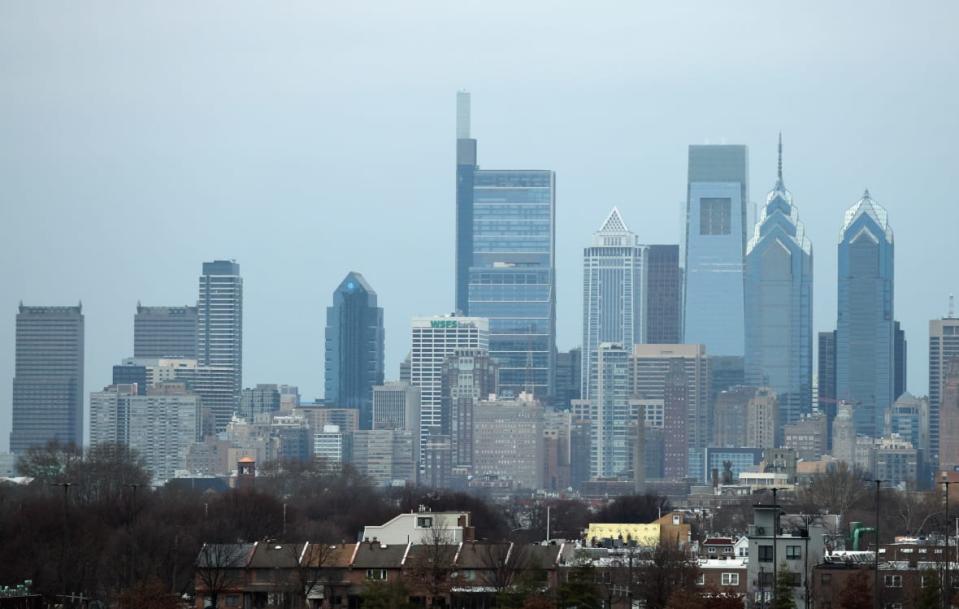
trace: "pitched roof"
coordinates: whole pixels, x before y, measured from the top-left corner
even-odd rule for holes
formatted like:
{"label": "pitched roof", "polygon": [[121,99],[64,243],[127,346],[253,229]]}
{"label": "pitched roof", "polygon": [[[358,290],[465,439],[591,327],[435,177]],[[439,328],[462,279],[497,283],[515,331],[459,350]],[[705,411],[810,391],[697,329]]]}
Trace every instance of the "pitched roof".
{"label": "pitched roof", "polygon": [[628,228],[625,224],[617,207],[614,207],[609,214],[598,232],[628,232]]}
{"label": "pitched roof", "polygon": [[407,552],[407,544],[386,545],[386,547],[377,542],[363,542],[357,544],[355,555],[352,562],[352,567],[357,568],[400,568],[403,564],[403,559]]}
{"label": "pitched roof", "polygon": [[199,553],[196,562],[197,568],[243,568],[247,566],[256,548],[257,543],[240,543],[238,544],[204,544]]}
{"label": "pitched roof", "polygon": [[304,549],[305,543],[287,543],[263,542],[258,544],[248,564],[248,568],[296,568],[299,564],[300,558]]}

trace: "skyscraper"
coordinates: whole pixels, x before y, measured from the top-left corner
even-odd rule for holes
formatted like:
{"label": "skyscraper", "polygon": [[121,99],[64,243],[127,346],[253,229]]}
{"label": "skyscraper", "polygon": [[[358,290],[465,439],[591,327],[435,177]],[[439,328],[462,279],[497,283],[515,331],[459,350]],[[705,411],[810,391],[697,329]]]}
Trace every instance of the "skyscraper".
{"label": "skyscraper", "polygon": [[28,307],[21,303],[16,317],[15,360],[15,375],[13,380],[12,425],[9,449],[17,454],[33,446],[40,446],[51,440],[82,446],[84,425],[83,395],[84,357],[84,320],[81,307]]}
{"label": "skyscraper", "polygon": [[849,402],[852,406],[856,432],[874,438],[881,435],[885,410],[894,402],[894,252],[893,231],[889,224],[886,210],[873,200],[867,189],[862,199],[846,211],[838,246],[838,308],[836,358],[836,377],[837,399]]}
{"label": "skyscraper", "polygon": [[420,404],[420,391],[405,381],[389,382],[373,388],[373,429],[389,429],[413,431],[418,435],[419,431],[419,424],[418,420]]}
{"label": "skyscraper", "polygon": [[384,379],[384,340],[383,309],[378,307],[376,293],[360,273],[350,271],[333,293],[333,306],[328,307],[325,346],[325,396],[327,401],[341,407],[357,408],[360,413],[360,429],[372,429],[372,389],[374,385],[382,384]]}
{"label": "skyscraper", "polygon": [[144,306],[138,303],[134,321],[134,358],[196,358],[197,348],[197,331],[198,311],[196,306],[169,307],[165,306]]}
{"label": "skyscraper", "polygon": [[592,245],[584,249],[583,311],[582,376],[581,385],[584,399],[590,399],[596,390],[595,360],[597,347],[602,343],[619,343],[628,355],[634,344],[644,342],[645,328],[645,297],[644,293],[646,249],[639,245],[635,234],[629,231],[617,208],[613,208],[600,228],[594,235]]}
{"label": "skyscraper", "polygon": [[[700,480],[704,479],[704,452],[710,436],[708,406],[709,402],[710,372],[709,358],[703,345],[652,345],[640,344],[634,346],[632,366],[634,378],[634,393],[640,399],[664,399],[664,418],[673,421],[674,429],[679,423],[675,416],[678,403],[682,400],[686,406],[685,428],[687,451],[687,475]],[[670,422],[664,422],[666,438],[671,434]],[[680,371],[685,378],[679,378]]]}
{"label": "skyscraper", "polygon": [[452,462],[454,466],[471,466],[473,462],[474,444],[473,436],[475,407],[478,402],[490,399],[490,395],[497,392],[498,367],[485,350],[460,350],[448,357],[442,367],[442,411],[449,414],[449,422],[443,425],[444,430],[448,429],[452,444]]}
{"label": "skyscraper", "polygon": [[748,149],[741,145],[695,145],[689,147],[688,186],[685,245],[684,342],[690,344],[703,344],[711,355],[744,356],[744,259],[746,239],[746,208],[748,204]]}
{"label": "skyscraper", "polygon": [[[233,411],[239,406],[240,393],[242,389],[242,318],[243,284],[239,265],[234,261],[217,260],[203,263],[199,284],[199,293],[197,309],[197,361],[199,366],[225,368],[229,370],[232,377]],[[229,420],[228,415],[224,421],[221,416],[218,420],[218,426]]]}
{"label": "skyscraper", "polygon": [[442,374],[444,362],[458,351],[466,349],[488,349],[490,340],[489,321],[483,318],[448,316],[414,317],[412,321],[411,384],[420,390],[420,444],[425,458],[427,448],[433,448],[439,451],[442,443],[444,452],[443,463],[451,458],[449,436],[442,441],[437,440],[431,444],[427,443],[430,433],[439,434],[443,432],[444,421],[448,421],[449,413],[443,413],[442,384]]}
{"label": "skyscraper", "polygon": [[683,276],[680,264],[679,245],[648,245],[647,249],[646,270],[646,280],[644,288],[644,297],[646,301],[645,322],[645,342],[653,344],[677,344],[682,342],[683,334],[682,324],[683,310],[682,294],[683,290]]}
{"label": "skyscraper", "polygon": [[542,399],[551,394],[553,385],[555,342],[555,174],[548,170],[480,170],[476,164],[476,140],[469,138],[470,105],[468,92],[459,92],[457,100],[457,188],[456,303],[459,314],[490,319],[490,353],[500,365],[500,392],[517,395],[526,389]]}
{"label": "skyscraper", "polygon": [[895,321],[894,326],[894,384],[893,399],[894,401],[907,391],[907,343],[904,330],[902,329],[899,321]]}
{"label": "skyscraper", "polygon": [[784,424],[795,422],[812,410],[812,291],[813,265],[812,246],[782,178],[782,143],[780,137],[778,175],[774,188],[768,195],[747,247],[745,269],[745,307],[747,320],[745,339],[745,368],[746,384],[758,387],[770,387],[775,394],[778,405],[778,420],[774,427],[779,438]]}
{"label": "skyscraper", "polygon": [[959,468],[959,359],[953,358],[946,363],[940,388],[939,415],[940,419],[938,467],[939,471],[954,472]]}
{"label": "skyscraper", "polygon": [[928,371],[929,405],[929,445],[928,449],[930,461],[934,464],[938,461],[940,441],[940,410],[943,388],[950,361],[959,358],[959,320],[950,313],[948,317],[929,321],[929,366]]}

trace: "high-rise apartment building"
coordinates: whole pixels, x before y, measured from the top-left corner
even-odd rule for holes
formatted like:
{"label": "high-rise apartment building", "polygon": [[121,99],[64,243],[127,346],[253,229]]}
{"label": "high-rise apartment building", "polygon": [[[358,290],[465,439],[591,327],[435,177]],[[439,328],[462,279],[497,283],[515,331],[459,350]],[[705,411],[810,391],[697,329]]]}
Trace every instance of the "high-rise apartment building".
{"label": "high-rise apartment building", "polygon": [[680,261],[680,250],[679,245],[647,245],[645,295],[645,342],[653,344],[680,344],[683,338],[683,277]]}
{"label": "high-rise apartment building", "polygon": [[500,392],[517,395],[522,391],[531,391],[540,399],[552,394],[553,385],[555,338],[555,174],[547,170],[484,170],[477,167],[476,140],[470,138],[470,93],[460,92],[457,97],[456,306],[459,314],[490,319],[490,353],[500,365]]}
{"label": "high-rise apartment building", "polygon": [[[462,350],[489,350],[490,322],[485,318],[450,316],[414,317],[412,321],[412,345],[410,371],[411,384],[420,390],[420,435],[421,447],[425,450],[430,433],[438,434],[442,433],[444,420],[449,421],[449,413],[444,413],[442,388],[443,366],[447,358]],[[448,453],[436,466],[442,465],[443,460],[452,457]],[[448,435],[444,441],[447,450],[450,443]],[[437,440],[437,451],[441,441]]]}
{"label": "high-rise apartment building", "polygon": [[200,366],[228,369],[232,378],[232,408],[226,409],[230,414],[220,413],[217,418],[217,430],[221,432],[229,418],[239,405],[240,393],[242,389],[242,318],[243,284],[239,265],[234,261],[217,260],[203,263],[202,274],[199,279],[199,294],[197,308],[197,361]]}
{"label": "high-rise apartment building", "polygon": [[83,391],[84,371],[84,319],[81,307],[46,307],[24,306],[21,302],[16,318],[15,341],[15,375],[13,381],[12,414],[12,428],[10,439],[11,452],[20,453],[34,446],[41,446],[52,440],[82,446],[84,429]]}
{"label": "high-rise apartment building", "polygon": [[764,387],[759,388],[747,404],[746,421],[746,446],[765,449],[771,449],[777,446],[776,438],[778,429],[778,402],[777,393],[772,389]]}
{"label": "high-rise apartment building", "polygon": [[399,429],[356,430],[352,435],[350,463],[362,474],[368,477],[372,483],[382,486],[411,483],[415,484],[416,480],[415,454],[414,449],[416,433]]}
{"label": "high-rise apartment building", "polygon": [[522,394],[518,399],[477,402],[474,408],[474,431],[473,470],[475,477],[495,476],[501,479],[511,480],[518,488],[539,489],[543,487],[544,460],[544,409],[527,394]]}
{"label": "high-rise apartment building", "polygon": [[685,242],[684,343],[703,344],[711,355],[744,356],[744,258],[746,241],[748,193],[748,149],[741,145],[695,145],[689,147],[688,186]]}
{"label": "high-rise apartment building", "polygon": [[420,394],[419,389],[404,381],[388,382],[373,388],[373,429],[391,429],[412,431],[419,435],[419,422]]}
{"label": "high-rise apartment building", "polygon": [[934,464],[938,461],[940,437],[940,407],[945,377],[949,362],[954,359],[959,359],[959,319],[950,314],[947,318],[930,320],[929,324],[928,379],[929,401],[929,453],[927,457]]}
{"label": "high-rise apartment building", "polygon": [[939,439],[938,470],[948,472],[959,471],[959,359],[951,358],[945,364],[940,387],[939,413]]}
{"label": "high-rise apartment building", "polygon": [[[696,344],[658,345],[634,345],[632,366],[634,378],[633,386],[636,397],[642,399],[664,399],[667,419],[669,410],[676,407],[680,398],[684,398],[686,407],[685,430],[687,441],[687,475],[703,481],[704,452],[710,436],[708,401],[710,384],[710,368],[705,346]],[[670,384],[670,394],[666,392],[668,374],[674,377]],[[685,398],[680,392],[680,380],[684,381]],[[684,379],[677,378],[681,368]],[[666,429],[664,435],[668,438],[671,430]]]}
{"label": "high-rise apartment building", "polygon": [[450,435],[452,446],[452,463],[454,467],[471,466],[473,462],[474,442],[473,438],[475,406],[481,401],[490,399],[491,395],[497,393],[498,367],[485,350],[459,350],[445,360],[442,369],[442,411],[450,416],[442,425],[444,432]]}
{"label": "high-rise apartment building", "polygon": [[683,361],[679,359],[668,360],[663,383],[663,391],[662,395],[664,416],[663,421],[663,478],[669,480],[682,480],[691,474],[690,455],[699,455],[699,452],[691,449],[689,416],[691,391],[689,386],[686,368]]}
{"label": "high-rise apartment building", "polygon": [[756,394],[757,388],[739,385],[719,392],[713,403],[713,429],[711,446],[719,448],[732,448],[748,446],[746,438],[746,426],[747,408],[750,401]]}
{"label": "high-rise apartment building", "polygon": [[584,399],[590,399],[596,390],[597,378],[594,363],[598,346],[602,343],[619,343],[629,355],[634,344],[644,342],[646,301],[644,292],[646,248],[639,245],[635,234],[629,231],[617,208],[613,208],[598,231],[594,233],[592,245],[584,249],[582,375],[581,385]]}
{"label": "high-rise apartment building", "polygon": [[907,391],[907,343],[904,330],[902,329],[899,321],[894,322],[894,353],[893,358],[894,362],[893,373],[894,383],[893,396],[894,400],[898,398]]}
{"label": "high-rise apartment building", "polygon": [[258,384],[256,387],[243,389],[241,393],[240,405],[237,414],[251,422],[253,422],[258,414],[265,413],[278,413],[281,409],[281,395],[277,384]]}
{"label": "high-rise apartment building", "polygon": [[383,309],[377,306],[377,294],[360,273],[350,272],[335,290],[333,296],[333,305],[327,309],[327,320],[325,344],[325,396],[327,401],[337,406],[356,408],[360,413],[360,427],[369,430],[372,426],[372,387],[384,383],[384,340]]}
{"label": "high-rise apartment building", "polygon": [[194,443],[199,439],[200,419],[200,398],[188,390],[184,383],[162,383],[150,387],[146,395],[139,395],[133,385],[112,385],[90,395],[91,424],[90,439],[92,447],[103,443],[127,445],[144,459],[157,484],[175,477],[176,471],[186,467],[187,456]]}
{"label": "high-rise apartment building", "polygon": [[820,411],[826,414],[827,420],[827,447],[831,447],[831,426],[836,414],[837,407],[836,390],[836,330],[818,332],[817,359],[817,402]]}
{"label": "high-rise apartment building", "polygon": [[894,241],[886,210],[871,198],[867,190],[861,199],[846,211],[838,245],[838,309],[836,349],[836,377],[837,399],[852,403],[856,432],[874,438],[881,435],[885,411],[894,402],[894,342]]}
{"label": "high-rise apartment building", "polygon": [[180,358],[195,359],[197,351],[197,333],[198,311],[196,306],[171,307],[167,306],[144,306],[138,303],[134,321],[134,358]]}
{"label": "high-rise apartment building", "polygon": [[557,352],[556,365],[555,387],[553,404],[556,408],[567,410],[571,407],[572,401],[582,398],[581,382],[582,374],[582,349],[578,347],[565,352]]}
{"label": "high-rise apartment building", "polygon": [[745,339],[745,374],[747,385],[772,388],[778,403],[777,430],[809,413],[812,407],[812,299],[813,261],[812,246],[782,178],[782,144],[780,138],[778,175],[774,188],[769,193],[746,249],[745,268],[745,308],[747,321]]}
{"label": "high-rise apartment building", "polygon": [[827,452],[827,419],[824,413],[818,412],[806,416],[798,421],[784,426],[783,431],[783,446],[795,450],[799,458],[810,461],[817,460]]}
{"label": "high-rise apartment building", "polygon": [[[926,462],[930,461],[930,441],[929,426],[930,400],[926,397],[918,397],[906,392],[901,395],[887,412],[885,420],[885,436],[897,434],[912,444],[919,452],[921,461]],[[934,464],[938,459],[938,454],[931,460]]]}

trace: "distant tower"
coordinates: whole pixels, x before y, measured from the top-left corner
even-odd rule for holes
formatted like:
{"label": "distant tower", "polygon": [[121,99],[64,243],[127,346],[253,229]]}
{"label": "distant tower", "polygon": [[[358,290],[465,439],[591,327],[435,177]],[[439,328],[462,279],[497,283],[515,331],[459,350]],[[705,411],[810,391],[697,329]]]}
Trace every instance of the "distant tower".
{"label": "distant tower", "polygon": [[359,410],[361,429],[372,429],[372,393],[374,385],[382,385],[384,378],[384,340],[383,309],[377,306],[377,294],[360,273],[350,271],[333,293],[333,305],[327,309],[327,318],[325,352],[325,399],[339,407],[355,408]]}
{"label": "distant tower", "polygon": [[584,399],[591,399],[596,390],[597,381],[594,363],[598,346],[602,343],[620,343],[627,353],[631,353],[633,344],[644,342],[645,318],[645,300],[644,289],[646,248],[639,245],[635,234],[629,231],[617,208],[613,208],[593,238],[593,244],[584,250],[584,282],[582,378],[581,385]]}
{"label": "distant tower", "polygon": [[252,457],[246,456],[239,459],[237,465],[237,477],[236,488],[242,490],[252,490],[254,487],[256,472],[256,465],[255,461]]}
{"label": "distant tower", "polygon": [[886,210],[871,198],[867,190],[859,201],[846,211],[838,245],[838,306],[836,360],[837,399],[852,403],[856,432],[871,437],[880,437],[886,410],[894,401],[895,378],[894,265],[894,238]]}
{"label": "distant tower", "polygon": [[745,252],[748,196],[748,153],[745,145],[695,145],[689,147],[688,184],[685,249],[685,301],[684,342],[688,344],[704,344],[709,355],[744,356],[744,256]]}
{"label": "distant tower", "polygon": [[[234,261],[217,260],[203,263],[199,286],[197,313],[197,361],[200,366],[227,369],[231,379],[232,402],[234,412],[239,406],[242,383],[242,318],[243,284],[239,265]],[[224,429],[231,413],[224,411],[217,413],[216,426],[218,431]]]}
{"label": "distant tower", "polygon": [[812,295],[813,265],[812,246],[782,178],[782,142],[780,137],[778,175],[773,189],[768,195],[747,247],[745,267],[745,302],[746,306],[745,365],[746,384],[756,387],[769,387],[774,391],[778,405],[778,420],[774,429],[780,440],[783,425],[797,421],[812,408]]}
{"label": "distant tower", "polygon": [[13,380],[12,425],[10,448],[13,453],[20,453],[34,446],[41,446],[53,440],[82,446],[84,431],[84,318],[81,307],[38,307],[24,306],[21,302],[16,319],[15,362],[15,375]]}

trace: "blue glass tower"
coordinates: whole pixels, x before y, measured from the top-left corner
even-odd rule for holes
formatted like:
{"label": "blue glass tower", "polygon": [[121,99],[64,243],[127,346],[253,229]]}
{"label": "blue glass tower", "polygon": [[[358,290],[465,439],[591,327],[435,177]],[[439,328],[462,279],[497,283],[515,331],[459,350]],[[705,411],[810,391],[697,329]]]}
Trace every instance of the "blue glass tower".
{"label": "blue glass tower", "polygon": [[782,145],[780,137],[778,178],[763,207],[747,247],[745,266],[745,308],[747,320],[745,338],[745,374],[747,384],[757,387],[768,386],[778,395],[778,414],[777,437],[781,437],[783,425],[797,421],[811,411],[812,393],[812,291],[813,266],[812,247],[789,192],[784,186],[782,175]]}
{"label": "blue glass tower", "polygon": [[704,344],[710,355],[744,357],[744,260],[746,237],[746,207],[748,200],[748,150],[744,145],[695,145],[689,147],[688,188],[685,243],[684,343]]}
{"label": "blue glass tower", "polygon": [[[457,308],[466,316],[488,318],[490,323],[489,353],[499,364],[499,392],[504,395],[529,390],[542,399],[552,394],[555,351],[555,174],[548,170],[483,170],[476,167],[476,141],[469,138],[469,93],[458,95],[457,226],[456,264]],[[467,284],[463,303],[463,279]]]}
{"label": "blue glass tower", "polygon": [[325,344],[325,399],[336,406],[359,409],[360,429],[372,429],[372,391],[374,385],[382,385],[384,378],[384,340],[383,309],[378,307],[376,293],[360,273],[350,272],[333,293],[333,305],[327,308],[327,320]]}
{"label": "blue glass tower", "polygon": [[894,241],[886,210],[872,200],[867,189],[862,199],[846,211],[838,246],[838,311],[836,345],[836,399],[851,402],[856,432],[874,437],[882,434],[884,413],[894,401],[895,380],[894,375],[895,328],[894,315]]}

